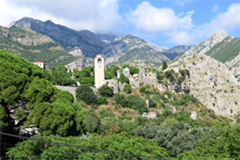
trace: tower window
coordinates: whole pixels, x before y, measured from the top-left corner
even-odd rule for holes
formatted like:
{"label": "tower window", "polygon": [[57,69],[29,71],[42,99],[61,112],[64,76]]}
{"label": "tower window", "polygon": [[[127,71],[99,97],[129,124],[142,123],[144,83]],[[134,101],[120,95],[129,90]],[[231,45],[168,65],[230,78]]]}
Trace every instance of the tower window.
{"label": "tower window", "polygon": [[97,63],[102,63],[102,61],[103,60],[99,59],[98,58]]}

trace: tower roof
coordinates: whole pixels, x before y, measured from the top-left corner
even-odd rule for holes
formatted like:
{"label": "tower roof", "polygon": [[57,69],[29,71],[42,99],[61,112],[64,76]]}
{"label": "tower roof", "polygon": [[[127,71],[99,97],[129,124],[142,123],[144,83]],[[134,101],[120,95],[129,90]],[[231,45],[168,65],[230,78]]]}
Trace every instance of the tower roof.
{"label": "tower roof", "polygon": [[102,58],[103,57],[102,54],[98,54],[97,53],[96,58]]}

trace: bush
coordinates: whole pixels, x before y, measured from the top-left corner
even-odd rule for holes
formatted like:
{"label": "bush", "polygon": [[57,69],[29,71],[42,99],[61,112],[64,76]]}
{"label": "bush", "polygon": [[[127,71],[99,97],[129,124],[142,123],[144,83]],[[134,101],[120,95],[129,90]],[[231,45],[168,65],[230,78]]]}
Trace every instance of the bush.
{"label": "bush", "polygon": [[93,86],[94,82],[94,81],[93,77],[82,77],[78,79],[80,83],[80,84],[84,84],[89,86]]}
{"label": "bush", "polygon": [[165,72],[165,77],[171,82],[173,82],[176,78],[176,74],[174,70],[169,70]]}
{"label": "bush", "polygon": [[120,79],[119,79],[122,84],[125,83],[129,83],[129,81],[128,77],[126,77],[122,72],[120,75]]}
{"label": "bush", "polygon": [[142,93],[146,92],[147,88],[148,87],[144,86],[140,88],[140,93]]}
{"label": "bush", "polygon": [[103,105],[104,104],[108,104],[107,98],[105,97],[99,97],[98,100],[98,104]]}
{"label": "bush", "polygon": [[76,90],[76,96],[77,100],[81,100],[88,104],[96,104],[97,102],[97,98],[93,91],[89,86],[85,85],[83,85],[79,86]]}
{"label": "bush", "polygon": [[112,97],[114,95],[113,90],[112,88],[107,85],[105,85],[101,86],[98,90],[98,92],[101,96],[106,97]]}
{"label": "bush", "polygon": [[85,114],[84,120],[83,121],[84,127],[86,132],[92,133],[96,132],[100,132],[101,124],[101,119],[100,119],[95,111],[91,109],[92,110],[88,110]]}
{"label": "bush", "polygon": [[122,66],[122,70],[123,69],[128,67],[130,71],[130,74],[133,75],[134,74],[138,74],[139,72],[139,68],[132,66],[130,66],[125,64]]}
{"label": "bush", "polygon": [[168,69],[166,68],[168,67],[167,62],[163,61],[162,68],[162,70]]}
{"label": "bush", "polygon": [[129,94],[131,93],[132,89],[130,84],[126,84],[124,87],[124,91]]}
{"label": "bush", "polygon": [[102,118],[111,117],[111,118],[115,117],[115,115],[110,108],[102,108],[99,112],[100,118]]}
{"label": "bush", "polygon": [[151,98],[149,100],[149,107],[152,108],[156,108],[157,107],[157,103]]}
{"label": "bush", "polygon": [[138,111],[138,112],[142,114],[143,112],[147,112],[148,110],[148,109],[144,100],[138,96],[136,95],[131,95],[127,97],[124,99],[124,100],[126,104],[127,105],[123,107],[128,107]]}
{"label": "bush", "polygon": [[123,95],[118,93],[118,94],[115,95],[114,98],[115,103],[118,104],[123,105],[123,100],[124,102],[125,96]]}

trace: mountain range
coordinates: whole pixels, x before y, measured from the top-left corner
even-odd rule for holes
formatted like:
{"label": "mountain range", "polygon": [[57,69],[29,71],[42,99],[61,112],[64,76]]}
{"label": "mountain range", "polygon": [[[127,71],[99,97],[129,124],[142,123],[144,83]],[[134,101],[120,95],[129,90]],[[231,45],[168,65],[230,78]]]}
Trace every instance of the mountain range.
{"label": "mountain range", "polygon": [[[61,63],[68,66],[77,67],[87,65],[91,65],[93,61],[91,59],[97,54],[103,54],[108,64],[117,64],[123,62],[130,62],[133,60],[138,60],[144,62],[149,63],[153,65],[160,64],[164,61],[168,61],[183,53],[190,47],[188,46],[178,46],[173,48],[168,49],[167,47],[160,47],[150,43],[135,36],[129,35],[118,37],[114,35],[110,34],[96,34],[92,32],[87,30],[77,31],[61,25],[55,23],[49,20],[45,22],[27,17],[25,17],[17,21],[13,22],[7,28],[1,27],[5,30],[18,30],[16,31],[24,30],[21,36],[27,38],[27,41],[33,41],[30,39],[34,39],[28,31],[39,35],[34,37],[43,37],[50,39],[52,43],[62,49],[57,52],[62,52],[55,56],[54,55],[54,59],[48,60],[42,57],[45,54],[49,54],[47,49],[43,54],[34,55],[34,52],[41,52],[40,50],[36,50],[32,51],[29,44],[27,47],[23,43],[24,39],[16,39],[14,34],[10,33],[11,36],[6,37],[2,36],[5,39],[0,41],[2,48],[8,50],[25,58],[31,61],[38,60],[46,62],[48,65],[52,66],[57,65]],[[8,45],[5,43],[19,43],[22,45],[21,50],[14,50],[10,47],[5,47]],[[73,55],[69,52],[71,52],[77,48],[82,54],[79,56]],[[39,49],[42,47],[37,47],[38,45],[34,47]]]}
{"label": "mountain range", "polygon": [[52,66],[60,64],[64,64],[71,68],[93,65],[93,58],[97,54],[102,54],[106,59],[106,64],[132,63],[133,62],[155,65],[159,65],[164,61],[170,61],[182,55],[188,55],[196,53],[208,55],[225,64],[238,80],[240,80],[240,38],[236,38],[228,35],[225,31],[221,30],[217,32],[196,46],[178,46],[171,48],[157,46],[135,36],[131,35],[125,35],[120,37],[110,34],[96,34],[87,30],[78,31],[55,23],[49,20],[45,22],[31,18],[25,17],[17,21],[11,23],[8,28],[4,27],[0,27],[0,47],[3,49],[8,50],[15,54],[19,55],[31,61],[43,61]]}

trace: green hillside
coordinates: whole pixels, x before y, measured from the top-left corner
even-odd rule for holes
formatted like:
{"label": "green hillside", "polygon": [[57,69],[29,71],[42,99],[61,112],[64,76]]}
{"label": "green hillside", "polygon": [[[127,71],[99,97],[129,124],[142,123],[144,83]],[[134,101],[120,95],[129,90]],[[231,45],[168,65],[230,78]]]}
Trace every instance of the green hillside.
{"label": "green hillside", "polygon": [[[60,44],[53,42],[55,41],[44,40],[47,42],[42,42],[41,36],[44,37],[36,32],[21,28],[14,27],[7,30],[11,36],[7,37],[3,36],[0,33],[0,49],[3,49],[12,52],[12,53],[20,56],[30,61],[44,61],[47,65],[52,66],[56,66],[60,64],[67,64],[71,62],[75,59],[72,55],[68,54],[68,52],[64,50]],[[22,44],[24,43],[28,43],[28,40],[31,41],[34,39],[37,44]],[[19,42],[22,40],[22,43]],[[21,40],[18,39],[21,38]]]}
{"label": "green hillside", "polygon": [[[49,74],[44,70],[20,57],[12,54],[6,51],[0,50],[0,132],[5,132],[19,135],[20,129],[27,128],[31,126],[37,127],[42,134],[47,135],[56,135],[64,136],[77,134],[81,130],[76,121],[80,120],[81,109],[73,104],[73,96],[69,93],[55,88],[49,80]],[[1,143],[7,143],[13,145],[18,139],[13,138],[0,135]],[[7,146],[1,144],[0,154],[5,151]],[[80,119],[76,119],[77,114]]]}
{"label": "green hillside", "polygon": [[[0,50],[0,133],[5,133],[24,136],[28,136],[32,138],[27,140],[19,139],[8,136],[4,136],[0,134],[1,151],[7,159],[64,159],[68,160],[73,159],[99,159],[103,160],[116,159],[126,160],[139,159],[195,159],[196,157],[200,159],[240,159],[240,137],[239,130],[240,116],[229,119],[215,114],[213,110],[208,109],[200,103],[198,99],[191,95],[187,94],[178,94],[169,91],[161,92],[152,85],[143,85],[137,88],[125,87],[124,91],[114,95],[111,87],[105,85],[99,88],[95,94],[88,85],[80,85],[76,91],[78,101],[73,103],[73,96],[68,92],[59,90],[51,84],[48,72],[43,70],[22,58],[12,54],[6,51]],[[182,70],[178,72],[171,70],[158,70],[157,73],[159,82],[168,86],[168,80],[175,83],[181,83],[185,76],[189,76],[187,70]],[[155,118],[147,118],[141,115],[145,111],[157,113]],[[29,135],[21,131],[26,128],[33,128],[33,135]],[[197,117],[194,121],[191,117],[192,111],[195,111]],[[59,73],[56,69],[51,71],[57,74]],[[148,108],[146,102],[147,98],[149,101]],[[84,68],[79,74],[84,74]],[[236,125],[231,121],[237,121]],[[61,73],[58,77],[62,77]],[[36,131],[40,134],[36,135]]]}
{"label": "green hillside", "polygon": [[233,38],[229,36],[221,42],[217,44],[206,53],[204,54],[211,56],[216,59],[224,63],[232,59],[239,54],[240,50],[240,38]]}

